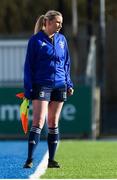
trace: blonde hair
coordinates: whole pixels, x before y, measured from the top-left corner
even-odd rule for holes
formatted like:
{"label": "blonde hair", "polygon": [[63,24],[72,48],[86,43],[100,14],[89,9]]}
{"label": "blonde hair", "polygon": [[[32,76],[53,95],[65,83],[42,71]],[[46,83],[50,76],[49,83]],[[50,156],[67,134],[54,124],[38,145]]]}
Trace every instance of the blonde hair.
{"label": "blonde hair", "polygon": [[38,32],[44,28],[44,15],[42,15],[37,19],[34,29],[34,34],[38,33]]}
{"label": "blonde hair", "polygon": [[46,20],[51,20],[49,21],[53,20],[56,16],[61,16],[62,18],[62,14],[58,11],[52,10],[48,10],[50,11],[47,11],[45,15],[41,15],[37,20],[34,28],[34,34],[38,33],[41,29],[42,31],[46,25]]}

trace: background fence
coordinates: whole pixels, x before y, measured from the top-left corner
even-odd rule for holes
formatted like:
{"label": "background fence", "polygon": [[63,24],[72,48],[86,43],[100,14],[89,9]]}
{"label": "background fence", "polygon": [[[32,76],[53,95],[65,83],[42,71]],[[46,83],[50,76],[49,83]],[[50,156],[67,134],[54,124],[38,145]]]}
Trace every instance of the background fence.
{"label": "background fence", "polygon": [[23,69],[25,57],[27,44],[27,40],[0,40],[0,85],[12,85],[14,82],[16,86],[17,85],[22,82],[23,76]]}

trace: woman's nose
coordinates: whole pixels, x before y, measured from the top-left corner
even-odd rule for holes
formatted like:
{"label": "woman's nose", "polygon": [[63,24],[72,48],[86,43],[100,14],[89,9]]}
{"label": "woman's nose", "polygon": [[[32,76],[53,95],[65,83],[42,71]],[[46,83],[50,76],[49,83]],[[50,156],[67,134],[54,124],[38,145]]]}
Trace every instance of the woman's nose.
{"label": "woman's nose", "polygon": [[62,24],[59,24],[59,27],[62,28]]}

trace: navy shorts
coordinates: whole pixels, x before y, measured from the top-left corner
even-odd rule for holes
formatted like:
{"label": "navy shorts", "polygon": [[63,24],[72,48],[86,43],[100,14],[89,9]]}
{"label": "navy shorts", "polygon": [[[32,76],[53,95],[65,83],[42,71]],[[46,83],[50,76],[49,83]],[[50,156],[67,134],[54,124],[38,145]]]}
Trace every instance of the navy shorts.
{"label": "navy shorts", "polygon": [[43,86],[35,85],[34,84],[32,93],[31,98],[33,100],[38,99],[38,100],[53,101],[57,101],[62,102],[67,100],[67,89],[66,85],[63,86],[59,88],[54,88]]}

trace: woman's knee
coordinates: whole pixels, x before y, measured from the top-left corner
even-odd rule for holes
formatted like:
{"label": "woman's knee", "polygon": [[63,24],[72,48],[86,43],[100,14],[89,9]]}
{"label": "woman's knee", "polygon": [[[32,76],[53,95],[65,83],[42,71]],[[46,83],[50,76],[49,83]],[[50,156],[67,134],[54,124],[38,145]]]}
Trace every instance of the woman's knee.
{"label": "woman's knee", "polygon": [[45,121],[45,118],[44,117],[40,117],[38,118],[34,118],[33,121],[32,125],[35,126],[36,126],[42,129]]}
{"label": "woman's knee", "polygon": [[53,119],[48,119],[48,127],[54,127],[52,128],[58,127],[58,125],[59,119],[57,118],[51,118]]}

